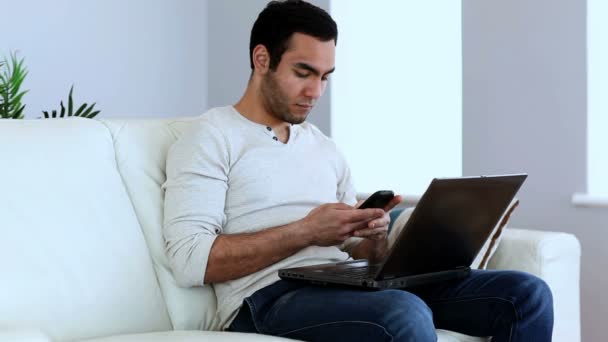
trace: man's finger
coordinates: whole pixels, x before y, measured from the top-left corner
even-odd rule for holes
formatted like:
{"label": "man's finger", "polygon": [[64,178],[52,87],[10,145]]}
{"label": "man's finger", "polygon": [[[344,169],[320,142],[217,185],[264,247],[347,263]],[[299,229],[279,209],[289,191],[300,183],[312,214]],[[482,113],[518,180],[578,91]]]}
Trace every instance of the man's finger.
{"label": "man's finger", "polygon": [[384,227],[376,228],[371,228],[361,229],[354,232],[354,236],[360,237],[364,237],[371,236],[378,234],[384,234],[389,231],[387,226],[382,226]]}
{"label": "man's finger", "polygon": [[401,195],[397,195],[384,207],[384,211],[388,212],[388,211],[392,209],[396,206],[400,204],[403,200],[403,199]]}
{"label": "man's finger", "polygon": [[390,218],[387,213],[386,215],[385,213],[384,217],[370,221],[369,222],[367,226],[369,228],[377,228],[385,226],[388,226],[390,223]]}
{"label": "man's finger", "polygon": [[346,226],[346,227],[348,234],[350,234],[354,236],[354,232],[359,230],[368,228],[368,222],[369,224],[370,220],[365,220],[363,221],[359,221],[352,223],[348,223]]}
{"label": "man's finger", "polygon": [[334,209],[347,210],[353,209],[353,207],[347,204],[341,202],[339,203],[334,203],[330,204],[330,207]]}
{"label": "man's finger", "polygon": [[368,208],[370,209],[360,209],[352,210],[350,214],[347,219],[347,222],[352,223],[371,220],[382,217],[384,214],[384,210],[380,209]]}

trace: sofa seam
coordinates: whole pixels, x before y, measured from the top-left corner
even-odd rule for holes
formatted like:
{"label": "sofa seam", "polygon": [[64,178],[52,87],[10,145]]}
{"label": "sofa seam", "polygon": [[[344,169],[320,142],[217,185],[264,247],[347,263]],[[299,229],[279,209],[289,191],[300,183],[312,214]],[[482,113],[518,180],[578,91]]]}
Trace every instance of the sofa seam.
{"label": "sofa seam", "polygon": [[323,326],[330,325],[345,323],[355,323],[359,324],[361,323],[378,327],[390,338],[390,342],[394,340],[394,336],[388,332],[386,328],[379,324],[373,322],[365,321],[342,320],[338,321],[325,322],[318,324],[310,325],[278,334],[276,336],[282,337],[297,332]]}
{"label": "sofa seam", "polygon": [[165,307],[165,311],[172,328],[175,329],[174,321],[169,311],[169,309],[163,288],[160,282],[157,270],[155,268],[155,262],[151,252],[150,246],[143,230],[143,226],[133,202],[132,196],[126,183],[118,163],[117,155],[116,142],[126,124],[125,122],[122,123],[117,131],[116,137],[113,134],[105,120],[97,120],[103,125],[112,139],[112,146],[114,153],[115,168],[118,173],[125,192],[129,200],[134,215],[137,221],[145,244],[147,249],[149,258],[159,291]]}

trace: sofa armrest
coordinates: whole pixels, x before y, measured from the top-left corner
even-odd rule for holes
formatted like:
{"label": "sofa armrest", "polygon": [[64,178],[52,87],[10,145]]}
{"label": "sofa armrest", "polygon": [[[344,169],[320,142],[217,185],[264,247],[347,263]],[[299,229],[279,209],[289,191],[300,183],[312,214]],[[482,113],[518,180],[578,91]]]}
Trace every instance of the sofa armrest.
{"label": "sofa armrest", "polygon": [[552,290],[554,305],[554,327],[553,342],[570,341],[580,341],[580,292],[579,288],[580,276],[580,257],[581,251],[579,242],[575,236],[571,234],[555,232],[518,229],[509,228],[505,230],[498,248],[488,264],[488,269],[504,269],[524,271],[536,275],[545,281]]}
{"label": "sofa armrest", "polygon": [[39,331],[33,330],[9,329],[0,327],[0,342],[8,341],[21,342],[52,342],[52,340],[44,334]]}

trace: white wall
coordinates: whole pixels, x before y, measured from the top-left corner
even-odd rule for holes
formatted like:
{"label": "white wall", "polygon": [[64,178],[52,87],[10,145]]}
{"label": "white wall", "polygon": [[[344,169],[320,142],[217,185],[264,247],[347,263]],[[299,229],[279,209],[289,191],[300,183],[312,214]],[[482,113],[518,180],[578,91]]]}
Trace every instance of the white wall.
{"label": "white wall", "polygon": [[582,280],[581,285],[583,341],[606,341],[605,321],[608,316],[608,298],[602,294],[608,287],[608,275],[605,271],[605,263],[608,258],[608,209],[589,209],[572,207],[571,197],[574,192],[584,192],[586,185],[587,104],[586,99],[586,1],[554,0],[515,0],[505,1],[467,0],[463,3],[463,132],[464,174],[526,172],[530,175],[520,193],[521,204],[514,215],[511,226],[572,232],[580,239],[582,246]]}
{"label": "white wall", "polygon": [[398,193],[422,195],[434,177],[456,177],[462,175],[462,38],[461,1],[382,0],[383,6],[370,6],[367,0],[331,1],[331,15],[339,24],[339,42],[336,54],[336,72],[330,77],[331,97],[331,135],[349,163],[357,192],[371,193],[379,189],[391,189]]}
{"label": "white wall", "polygon": [[198,0],[88,0],[49,0],[0,0],[0,53],[6,55],[17,48],[29,71],[23,87],[31,91],[24,97],[26,118],[41,117],[41,110],[58,109],[60,100],[66,100],[71,84],[75,83],[74,98],[77,103],[94,102],[102,112],[99,117],[126,116],[171,116],[201,114],[207,108],[207,53],[206,2]]}

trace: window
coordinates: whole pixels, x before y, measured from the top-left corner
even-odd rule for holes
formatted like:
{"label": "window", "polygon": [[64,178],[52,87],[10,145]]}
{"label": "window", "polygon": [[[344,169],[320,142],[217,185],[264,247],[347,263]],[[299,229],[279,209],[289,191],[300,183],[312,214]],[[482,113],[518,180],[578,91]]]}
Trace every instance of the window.
{"label": "window", "polygon": [[604,0],[588,0],[587,36],[588,56],[588,68],[587,72],[588,88],[588,115],[587,122],[588,128],[587,132],[588,136],[588,162],[587,195],[608,198],[608,74],[608,29],[608,2]]}
{"label": "window", "polygon": [[462,175],[462,62],[461,1],[419,0],[391,0],[371,2],[363,0],[331,1],[331,13],[338,24],[339,34],[336,56],[336,71],[330,83],[331,90],[332,136],[344,154],[351,168],[357,190],[363,193],[370,193],[380,189],[391,189],[405,195],[421,195],[433,177],[453,177]]}

